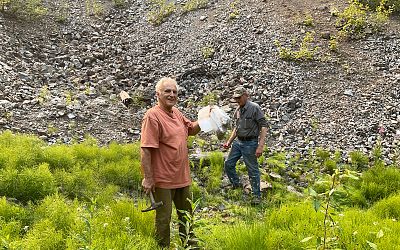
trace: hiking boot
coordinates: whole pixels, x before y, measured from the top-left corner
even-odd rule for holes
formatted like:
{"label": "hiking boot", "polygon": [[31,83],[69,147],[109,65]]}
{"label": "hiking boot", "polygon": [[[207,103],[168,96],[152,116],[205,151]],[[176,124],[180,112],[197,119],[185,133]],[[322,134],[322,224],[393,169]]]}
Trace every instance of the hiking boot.
{"label": "hiking boot", "polygon": [[256,206],[260,205],[261,203],[261,197],[256,196],[255,198],[254,196],[251,202],[251,205]]}

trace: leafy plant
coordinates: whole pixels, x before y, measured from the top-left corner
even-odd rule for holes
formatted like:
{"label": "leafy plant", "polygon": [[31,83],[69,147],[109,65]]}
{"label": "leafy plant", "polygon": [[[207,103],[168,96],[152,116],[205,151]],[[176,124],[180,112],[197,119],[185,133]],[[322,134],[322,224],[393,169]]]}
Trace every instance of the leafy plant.
{"label": "leafy plant", "polygon": [[[336,215],[334,204],[334,198],[333,194],[338,191],[339,187],[343,184],[343,179],[348,178],[354,179],[358,179],[354,172],[347,170],[337,168],[331,176],[331,184],[330,189],[323,193],[319,194],[310,187],[309,192],[313,200],[313,207],[317,213],[322,206],[324,216],[323,223],[323,235],[321,238],[317,238],[317,244],[323,248],[321,249],[329,249],[337,246],[338,242],[336,241],[338,240],[337,236],[329,237],[328,234],[328,228],[337,229],[338,225],[333,216]],[[306,241],[310,238],[306,238],[302,241]],[[338,208],[336,206],[336,211]]]}
{"label": "leafy plant", "polygon": [[338,49],[338,42],[336,37],[335,36],[331,36],[329,41],[329,45],[328,46],[331,51],[337,51]]}
{"label": "leafy plant", "polygon": [[348,37],[352,37],[357,38],[364,37],[368,28],[373,29],[370,31],[379,31],[387,21],[390,14],[392,13],[393,9],[387,6],[387,0],[380,0],[379,4],[376,8],[376,12],[371,14],[368,6],[361,3],[357,0],[351,0],[349,5],[341,12],[336,13],[338,18],[336,22],[336,26],[340,29],[339,34],[341,38]]}
{"label": "leafy plant", "polygon": [[181,210],[178,212],[183,213],[183,215],[182,219],[177,222],[184,228],[184,232],[180,232],[179,234],[181,240],[176,243],[175,244],[175,249],[179,250],[194,249],[198,249],[198,246],[199,240],[195,235],[194,231],[197,226],[197,218],[196,218],[194,213],[197,209],[199,205],[200,201],[201,200],[196,200],[194,203],[192,200],[188,199],[190,203],[191,207],[191,211]]}
{"label": "leafy plant", "polygon": [[202,55],[204,59],[207,59],[213,57],[213,56],[215,52],[214,48],[213,47],[205,46],[206,47],[202,47],[201,50]]}
{"label": "leafy plant", "polygon": [[306,14],[305,18],[302,23],[303,23],[303,25],[310,27],[314,26],[314,20],[311,14],[307,13],[309,14]]}
{"label": "leafy plant", "polygon": [[48,12],[48,10],[44,5],[42,0],[0,0],[0,12],[3,12],[8,13],[17,17],[25,19],[36,19],[46,15]]}
{"label": "leafy plant", "polygon": [[44,85],[41,89],[39,94],[38,97],[39,104],[43,105],[43,104],[47,102],[50,97],[50,93],[48,89],[47,85]]}
{"label": "leafy plant", "polygon": [[176,8],[175,4],[173,2],[169,2],[166,0],[150,0],[150,4],[152,5],[152,9],[148,14],[148,20],[151,24],[155,25],[159,25],[164,22],[166,18],[173,14],[175,12]]}
{"label": "leafy plant", "polygon": [[299,50],[293,50],[290,48],[283,47],[279,41],[275,39],[275,45],[278,47],[279,53],[280,58],[286,60],[309,60],[314,59],[315,53],[319,50],[319,46],[311,47],[311,43],[314,41],[314,37],[313,33],[309,32],[308,31],[299,46]]}
{"label": "leafy plant", "polygon": [[224,166],[224,158],[222,152],[212,152],[209,154],[210,164],[208,174],[206,187],[207,191],[212,192],[218,190],[221,184],[221,182]]}
{"label": "leafy plant", "polygon": [[49,195],[55,193],[56,189],[56,185],[55,180],[52,174],[49,170],[48,164],[44,163],[34,168],[26,168],[20,171],[13,169],[4,169],[0,171],[0,193],[5,195],[8,197],[12,197],[22,202],[26,202],[31,201],[35,202],[40,200]]}
{"label": "leafy plant", "polygon": [[230,20],[239,18],[240,14],[239,10],[237,6],[239,4],[239,0],[233,0],[229,5],[230,9],[229,18]]}
{"label": "leafy plant", "polygon": [[208,2],[208,0],[189,0],[183,4],[182,8],[182,12],[184,13],[192,11],[198,9],[205,8],[207,6]]}
{"label": "leafy plant", "polygon": [[85,0],[86,13],[87,15],[91,15],[100,16],[104,14],[104,7],[102,3],[97,0]]}
{"label": "leafy plant", "polygon": [[218,97],[217,92],[213,91],[212,91],[203,96],[201,100],[200,100],[198,104],[202,106],[213,105],[215,105],[218,99]]}
{"label": "leafy plant", "polygon": [[368,168],[369,163],[369,159],[368,156],[363,153],[359,151],[352,151],[354,152],[350,152],[349,157],[350,155],[351,164],[354,168],[358,170],[362,170]]}

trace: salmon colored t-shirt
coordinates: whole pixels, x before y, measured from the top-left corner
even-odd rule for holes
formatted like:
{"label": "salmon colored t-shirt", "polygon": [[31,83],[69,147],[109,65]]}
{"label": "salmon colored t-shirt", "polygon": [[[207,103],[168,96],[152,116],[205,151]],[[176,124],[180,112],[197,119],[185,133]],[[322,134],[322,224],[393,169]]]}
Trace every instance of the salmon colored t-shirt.
{"label": "salmon colored t-shirt", "polygon": [[142,121],[141,138],[141,148],[153,148],[151,156],[151,166],[153,170],[153,176],[156,187],[171,189],[185,187],[191,184],[189,165],[187,142],[188,133],[193,127],[192,122],[185,117],[177,108],[173,108],[171,114],[163,110],[158,106],[155,106],[147,111]]}

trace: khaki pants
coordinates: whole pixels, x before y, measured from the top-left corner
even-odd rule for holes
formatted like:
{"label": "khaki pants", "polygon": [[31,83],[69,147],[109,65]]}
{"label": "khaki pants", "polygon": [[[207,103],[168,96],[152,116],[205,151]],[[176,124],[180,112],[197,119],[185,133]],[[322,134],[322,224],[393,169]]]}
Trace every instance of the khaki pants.
{"label": "khaki pants", "polygon": [[[156,209],[156,217],[155,222],[156,234],[160,247],[170,247],[170,226],[172,210],[172,202],[174,203],[178,215],[178,219],[184,223],[186,223],[185,214],[178,211],[181,210],[192,212],[191,203],[186,199],[191,198],[190,193],[190,186],[174,189],[168,189],[156,188],[154,193],[154,197],[156,202],[162,201],[164,205]],[[183,233],[185,235],[186,230],[184,225],[179,224],[180,237]]]}

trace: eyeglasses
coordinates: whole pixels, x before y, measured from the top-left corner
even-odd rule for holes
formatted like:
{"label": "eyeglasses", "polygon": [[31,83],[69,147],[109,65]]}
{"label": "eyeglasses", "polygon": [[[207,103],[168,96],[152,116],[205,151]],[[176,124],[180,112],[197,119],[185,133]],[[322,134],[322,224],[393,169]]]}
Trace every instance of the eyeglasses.
{"label": "eyeglasses", "polygon": [[239,97],[235,97],[232,99],[238,100],[242,97],[241,96]]}

